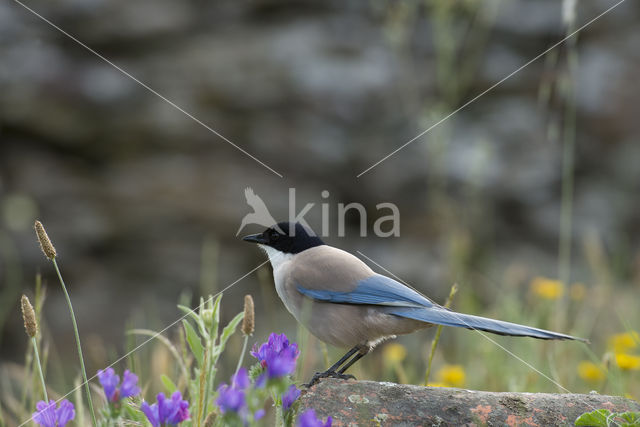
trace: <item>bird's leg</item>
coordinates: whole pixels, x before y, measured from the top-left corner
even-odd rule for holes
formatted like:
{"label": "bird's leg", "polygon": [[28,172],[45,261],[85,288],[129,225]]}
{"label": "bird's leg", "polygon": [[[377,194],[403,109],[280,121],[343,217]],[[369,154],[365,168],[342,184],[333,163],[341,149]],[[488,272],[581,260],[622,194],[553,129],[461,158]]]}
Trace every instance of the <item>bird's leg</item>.
{"label": "bird's leg", "polygon": [[[354,375],[344,374],[344,371],[367,353],[361,353],[361,345],[356,345],[344,355],[344,356],[328,369],[324,372],[317,372],[307,384],[304,384],[305,387],[309,388],[319,381],[320,379],[329,377],[343,379],[355,379]],[[347,363],[344,367],[340,368],[346,361]],[[349,360],[353,355],[353,359]]]}
{"label": "bird's leg", "polygon": [[[340,369],[337,373],[341,375],[345,375],[344,372],[356,362],[366,355],[368,353],[358,352],[353,358]],[[348,376],[353,377],[352,375],[348,375]]]}
{"label": "bird's leg", "polygon": [[340,359],[333,365],[326,371],[328,372],[334,372],[354,354],[359,351],[360,347],[357,345],[350,350]]}

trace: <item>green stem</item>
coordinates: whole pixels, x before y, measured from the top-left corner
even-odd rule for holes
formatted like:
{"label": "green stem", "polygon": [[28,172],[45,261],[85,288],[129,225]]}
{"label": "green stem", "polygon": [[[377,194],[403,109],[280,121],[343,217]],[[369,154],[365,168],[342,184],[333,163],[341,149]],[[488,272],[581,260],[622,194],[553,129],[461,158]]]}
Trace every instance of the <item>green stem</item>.
{"label": "green stem", "polygon": [[437,329],[435,337],[432,343],[428,361],[427,370],[426,370],[424,382],[425,386],[428,385],[429,378],[432,366],[432,362],[435,352],[443,327],[442,325],[439,325]]}
{"label": "green stem", "polygon": [[75,316],[71,301],[55,258],[51,258],[63,290],[70,312],[72,320],[79,358],[80,361],[86,395],[92,419],[93,426],[97,427],[97,423],[92,402],[83,356],[79,334]]}
{"label": "green stem", "polygon": [[207,414],[206,402],[209,397],[205,398],[205,390],[208,389],[208,377],[209,377],[207,369],[208,364],[209,346],[205,349],[204,355],[203,364],[200,369],[201,369],[199,381],[199,395],[197,415],[197,422],[196,426],[199,427],[201,426],[201,421],[204,413],[205,417]]}
{"label": "green stem", "polygon": [[[560,230],[558,264],[558,272],[559,280],[568,287],[571,276],[572,236],[572,218],[574,191],[574,178],[576,131],[576,110],[574,78],[578,63],[576,47],[576,37],[569,39],[567,54],[567,68],[564,85],[565,89],[565,103],[563,136],[562,149],[563,147],[562,170],[561,199]],[[562,316],[567,310],[558,309],[555,328],[563,329],[565,320]],[[567,31],[572,31],[570,26]],[[562,299],[557,302],[562,304]]]}
{"label": "green stem", "polygon": [[44,376],[41,364],[37,346],[37,342],[35,337],[32,337],[32,342],[34,349],[35,357],[37,366],[38,366],[39,375],[41,382],[44,397],[44,401],[48,404],[49,401],[46,389],[46,385],[45,383]]}
{"label": "green stem", "polygon": [[283,413],[282,408],[282,406],[278,406],[277,408],[276,406],[275,417],[275,426],[278,427],[283,427],[285,426]]}
{"label": "green stem", "polygon": [[205,360],[201,369],[206,369],[206,380],[204,394],[204,416],[208,415],[208,408],[211,391],[213,385],[215,364],[217,363],[217,358],[214,357],[215,345],[214,338],[209,337],[207,345],[208,350],[210,357],[206,360]]}
{"label": "green stem", "polygon": [[245,335],[244,341],[241,354],[237,364],[237,365],[234,376],[235,374],[236,376],[242,364],[243,360],[246,350],[249,336],[247,335]]}
{"label": "green stem", "polygon": [[[428,363],[425,375],[424,384],[425,386],[428,385],[428,382],[432,366],[432,362],[440,337],[443,327],[442,325],[439,325],[437,329],[436,334],[431,347]],[[455,284],[450,288],[450,293],[445,303],[444,307],[449,308],[458,289],[457,284]]]}

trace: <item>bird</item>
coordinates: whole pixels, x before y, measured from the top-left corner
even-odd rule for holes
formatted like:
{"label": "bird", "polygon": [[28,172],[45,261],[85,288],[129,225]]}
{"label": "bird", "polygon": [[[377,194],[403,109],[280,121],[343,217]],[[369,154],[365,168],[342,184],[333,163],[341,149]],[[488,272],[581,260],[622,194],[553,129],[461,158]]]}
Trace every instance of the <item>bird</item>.
{"label": "bird", "polygon": [[344,373],[348,368],[375,348],[377,344],[402,334],[406,334],[435,325],[452,326],[510,336],[531,337],[546,340],[574,340],[589,342],[582,338],[528,326],[467,314],[458,313],[439,305],[415,290],[389,277],[375,272],[366,264],[353,254],[326,244],[309,228],[296,222],[281,222],[266,228],[263,232],[242,237],[244,241],[255,243],[267,254],[272,267],[276,292],[290,313],[318,339],[335,347],[350,348],[348,352],[326,371],[316,373],[306,386],[311,387],[321,379],[329,377],[347,379],[356,377]]}
{"label": "bird", "polygon": [[248,205],[253,208],[253,212],[246,214],[243,218],[240,226],[235,236],[237,236],[247,224],[255,224],[268,227],[276,222],[270,213],[263,200],[257,195],[255,193],[251,187],[246,187],[244,193]]}

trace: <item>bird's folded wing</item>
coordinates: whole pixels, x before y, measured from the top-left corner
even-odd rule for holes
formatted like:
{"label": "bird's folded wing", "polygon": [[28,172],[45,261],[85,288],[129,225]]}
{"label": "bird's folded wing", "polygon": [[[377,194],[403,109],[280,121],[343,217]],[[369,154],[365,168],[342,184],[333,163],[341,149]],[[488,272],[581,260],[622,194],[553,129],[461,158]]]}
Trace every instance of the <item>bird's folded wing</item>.
{"label": "bird's folded wing", "polygon": [[336,303],[378,305],[400,307],[417,307],[415,308],[433,307],[434,303],[419,293],[397,281],[383,275],[375,274],[358,282],[356,286],[353,290],[346,292],[341,292],[332,290],[312,289],[306,288],[300,284],[297,284],[297,290],[303,294],[315,300]]}
{"label": "bird's folded wing", "polygon": [[412,289],[396,281],[385,276],[375,275],[359,281],[353,290],[346,292],[318,289],[309,289],[297,284],[297,290],[308,297],[318,301],[345,304],[364,304],[380,306],[382,311],[388,314],[432,324],[451,326],[490,332],[502,335],[521,336],[528,336],[541,339],[571,339],[589,342],[583,339],[546,330],[508,322],[454,312],[436,304]]}

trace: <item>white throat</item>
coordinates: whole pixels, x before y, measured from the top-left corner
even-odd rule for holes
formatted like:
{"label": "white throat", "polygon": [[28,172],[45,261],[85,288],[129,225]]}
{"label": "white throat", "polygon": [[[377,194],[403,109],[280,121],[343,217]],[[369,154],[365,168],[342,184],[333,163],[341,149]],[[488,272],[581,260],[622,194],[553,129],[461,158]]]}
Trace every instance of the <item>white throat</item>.
{"label": "white throat", "polygon": [[285,253],[278,250],[269,246],[259,244],[258,246],[267,254],[270,262],[275,273],[283,264],[291,260],[294,254]]}

